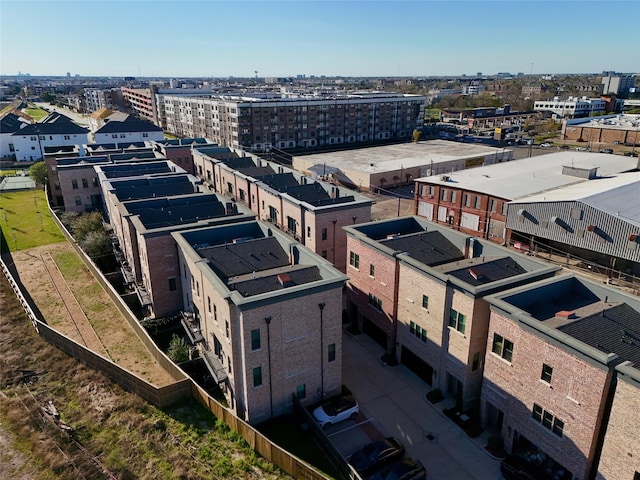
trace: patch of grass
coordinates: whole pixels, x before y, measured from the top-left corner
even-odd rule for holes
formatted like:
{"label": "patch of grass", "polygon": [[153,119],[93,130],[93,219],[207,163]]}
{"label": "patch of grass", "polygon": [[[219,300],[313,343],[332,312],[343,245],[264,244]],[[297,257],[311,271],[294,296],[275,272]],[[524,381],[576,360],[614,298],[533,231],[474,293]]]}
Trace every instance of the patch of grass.
{"label": "patch of grass", "polygon": [[12,169],[8,169],[10,170],[0,170],[0,177],[1,177],[8,176],[6,177],[14,176],[17,174],[18,170]]}
{"label": "patch of grass", "polygon": [[47,205],[44,191],[38,189],[0,194],[0,227],[2,231],[2,253],[9,251],[13,252],[64,241],[65,238],[51,218]]}
{"label": "patch of grass", "polygon": [[46,117],[49,113],[39,107],[29,107],[23,110],[26,114],[30,116],[37,122]]}

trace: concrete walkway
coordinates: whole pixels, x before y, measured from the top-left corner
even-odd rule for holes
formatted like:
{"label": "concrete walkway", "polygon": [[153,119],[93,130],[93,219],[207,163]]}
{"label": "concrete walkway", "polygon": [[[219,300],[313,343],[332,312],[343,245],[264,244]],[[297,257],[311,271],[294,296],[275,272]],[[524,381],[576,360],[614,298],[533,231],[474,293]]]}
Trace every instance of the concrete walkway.
{"label": "concrete walkway", "polygon": [[407,454],[421,461],[427,469],[429,480],[496,480],[502,478],[499,469],[500,462],[490,457],[484,449],[488,437],[486,433],[475,439],[469,437],[442,413],[442,409],[452,404],[446,404],[446,400],[433,405],[424,398],[431,387],[402,365],[392,367],[384,366],[379,359],[385,351],[365,334],[353,336],[345,332],[343,336],[343,382],[351,391],[360,404],[362,411],[384,436],[397,436],[405,445]]}

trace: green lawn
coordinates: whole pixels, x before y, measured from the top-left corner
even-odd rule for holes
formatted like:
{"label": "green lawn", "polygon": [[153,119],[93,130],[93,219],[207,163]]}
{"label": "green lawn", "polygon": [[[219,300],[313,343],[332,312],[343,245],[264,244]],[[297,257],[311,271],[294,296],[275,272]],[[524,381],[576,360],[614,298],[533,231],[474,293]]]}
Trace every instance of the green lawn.
{"label": "green lawn", "polygon": [[30,107],[25,109],[24,108],[24,112],[30,116],[37,122],[39,122],[42,118],[46,117],[49,113],[42,109],[38,107]]}
{"label": "green lawn", "polygon": [[11,169],[9,170],[0,170],[0,177],[5,176],[15,176],[18,171],[19,170]]}
{"label": "green lawn", "polygon": [[6,193],[0,194],[0,227],[2,231],[2,243],[1,247],[2,253],[9,251],[17,251],[63,241],[65,238],[51,218],[48,209],[44,191],[39,189]]}

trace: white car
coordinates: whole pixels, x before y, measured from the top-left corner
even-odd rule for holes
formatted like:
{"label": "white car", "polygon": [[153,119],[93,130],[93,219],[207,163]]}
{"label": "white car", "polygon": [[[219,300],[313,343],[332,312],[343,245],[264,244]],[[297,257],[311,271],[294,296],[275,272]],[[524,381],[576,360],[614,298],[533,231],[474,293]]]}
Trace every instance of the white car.
{"label": "white car", "polygon": [[313,416],[315,420],[320,427],[325,429],[338,422],[349,419],[355,419],[359,412],[359,406],[356,400],[350,396],[341,396],[330,400],[313,410]]}
{"label": "white car", "polygon": [[552,147],[552,144],[548,142],[544,142],[546,143],[542,143],[541,142],[540,147],[544,148],[548,148]]}

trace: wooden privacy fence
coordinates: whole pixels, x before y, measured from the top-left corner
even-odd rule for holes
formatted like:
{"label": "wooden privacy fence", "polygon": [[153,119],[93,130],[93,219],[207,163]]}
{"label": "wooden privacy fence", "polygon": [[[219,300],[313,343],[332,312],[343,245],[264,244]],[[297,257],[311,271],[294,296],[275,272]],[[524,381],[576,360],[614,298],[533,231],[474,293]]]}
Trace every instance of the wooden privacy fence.
{"label": "wooden privacy fence", "polygon": [[[288,474],[298,479],[313,480],[331,480],[327,476],[294,455],[274,443],[253,427],[238,417],[230,410],[213,398],[165,355],[156,345],[111,284],[107,281],[94,263],[76,243],[73,237],[59,220],[56,214],[50,208],[51,216],[96,279],[109,295],[119,310],[155,359],[176,381],[163,387],[156,387],[116,364],[54,330],[36,316],[3,260],[1,260],[2,269],[28,316],[41,337],[74,358],[97,370],[101,371],[117,384],[161,408],[168,406],[186,397],[192,397],[246,441],[253,450]],[[340,475],[345,479],[352,477]]]}

